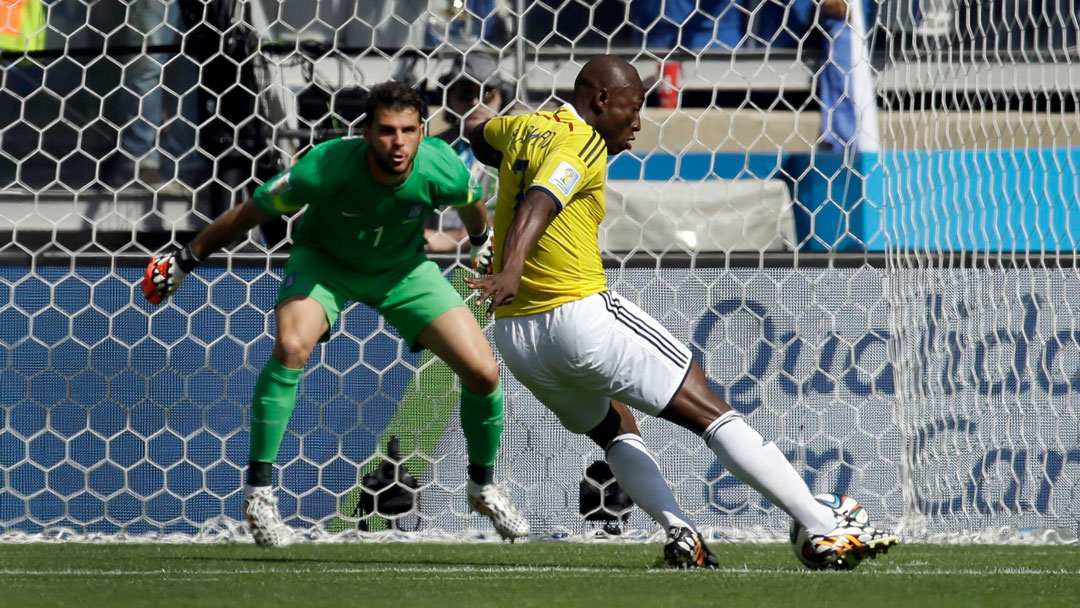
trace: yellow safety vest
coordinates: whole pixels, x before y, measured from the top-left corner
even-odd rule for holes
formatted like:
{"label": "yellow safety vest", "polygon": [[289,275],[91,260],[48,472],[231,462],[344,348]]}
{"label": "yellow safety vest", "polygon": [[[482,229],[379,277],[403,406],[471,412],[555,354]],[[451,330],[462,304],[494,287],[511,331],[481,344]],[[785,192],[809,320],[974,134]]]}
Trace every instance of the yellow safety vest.
{"label": "yellow safety vest", "polygon": [[44,7],[40,0],[0,0],[0,51],[21,52],[42,50],[45,46],[46,30],[46,17]]}

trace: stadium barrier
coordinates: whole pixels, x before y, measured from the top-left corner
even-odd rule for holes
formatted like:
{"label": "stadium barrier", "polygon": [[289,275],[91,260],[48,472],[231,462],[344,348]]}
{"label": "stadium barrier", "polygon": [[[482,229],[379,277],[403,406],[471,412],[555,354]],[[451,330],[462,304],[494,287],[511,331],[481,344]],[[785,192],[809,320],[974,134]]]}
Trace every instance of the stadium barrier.
{"label": "stadium barrier", "polygon": [[[998,540],[1022,528],[1075,529],[1080,449],[1066,439],[1080,433],[1070,397],[1080,388],[1080,331],[1061,326],[1047,310],[1079,305],[1080,281],[1072,270],[816,268],[728,268],[697,265],[696,270],[627,268],[609,270],[612,287],[641,305],[691,346],[716,388],[789,456],[814,490],[856,494],[877,520],[924,539]],[[0,529],[9,534],[178,535],[215,539],[239,533],[241,472],[247,459],[247,405],[257,371],[271,348],[271,312],[279,270],[203,268],[168,307],[152,310],[136,293],[141,269],[96,267],[3,266],[4,295],[0,339],[10,350],[0,382],[12,401],[1,411],[0,462],[6,472],[0,494]],[[388,435],[402,436],[407,467],[420,479],[417,513],[404,519],[403,528],[453,534],[482,533],[487,521],[469,517],[464,498],[464,448],[454,412],[456,389],[446,368],[404,350],[394,332],[365,307],[353,306],[343,315],[341,331],[312,358],[280,456],[281,507],[287,522],[312,534],[352,529],[358,479],[382,456]],[[581,473],[602,454],[586,438],[571,436],[509,375],[505,376],[509,416],[497,470],[542,537],[577,536],[590,530],[575,508]],[[738,539],[755,531],[775,539],[786,517],[722,470],[698,438],[665,422],[645,419],[641,427],[682,503],[699,524]],[[942,286],[899,318],[886,293],[925,279]],[[648,530],[646,517],[635,511],[628,527]],[[899,322],[922,328],[918,333],[897,331]],[[996,325],[978,313],[996,307]]]}

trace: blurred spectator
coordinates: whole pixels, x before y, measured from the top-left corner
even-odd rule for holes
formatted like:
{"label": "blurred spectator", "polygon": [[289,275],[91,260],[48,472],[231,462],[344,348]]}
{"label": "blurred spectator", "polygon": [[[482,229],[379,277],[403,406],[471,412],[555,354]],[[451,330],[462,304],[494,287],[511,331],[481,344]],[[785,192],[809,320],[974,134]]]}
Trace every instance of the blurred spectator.
{"label": "blurred spectator", "polygon": [[[162,53],[131,55],[124,67],[123,86],[128,91],[130,107],[127,116],[134,119],[121,130],[120,147],[134,161],[134,176],[138,181],[130,186],[148,188],[162,194],[176,196],[185,195],[186,191],[176,179],[176,163],[164,164],[160,149],[166,124],[163,114],[163,67],[170,55]],[[131,28],[127,44],[148,46],[175,43],[180,21],[178,7],[172,0],[135,0],[127,5],[126,23]]]}
{"label": "blurred spectator", "polygon": [[0,51],[20,53],[27,51],[37,51],[44,49],[46,33],[46,22],[45,10],[41,0],[2,0],[0,4]]}
{"label": "blurred spectator", "polygon": [[822,62],[816,77],[815,89],[822,113],[822,146],[837,152],[861,152],[876,151],[879,147],[879,131],[874,78],[869,56],[867,19],[864,11],[877,5],[871,0],[766,0],[753,12],[752,35],[766,47],[802,49],[815,44],[821,48]]}
{"label": "blurred spectator", "polygon": [[640,45],[640,31],[630,26],[628,19],[631,14],[630,5],[644,0],[590,0],[586,3],[575,0],[532,0],[523,4],[524,9],[523,20],[524,37],[529,43],[548,48],[625,47],[633,44]]}
{"label": "blurred spectator", "polygon": [[837,152],[877,150],[879,146],[876,95],[868,45],[869,33],[866,16],[875,10],[875,0],[667,0],[661,3],[632,0],[630,6],[632,21],[645,31],[640,36],[649,48],[673,49],[681,48],[693,51],[735,49],[756,44],[768,48],[804,49],[818,47],[822,55],[821,67],[816,75],[815,90],[822,109],[822,146]]}
{"label": "blurred spectator", "polygon": [[635,0],[630,3],[631,20],[644,31],[636,31],[636,44],[640,44],[643,37],[646,48],[701,50],[731,50],[737,48],[744,37],[746,20],[739,6],[741,0],[668,0],[664,2]]}
{"label": "blurred spectator", "polygon": [[[450,21],[448,31],[449,41],[454,42],[461,41],[465,42],[482,41],[497,46],[502,46],[510,40],[513,31],[511,11],[508,0],[444,0],[448,3],[447,14]],[[432,32],[432,43],[437,44],[440,37],[436,32]]]}
{"label": "blurred spectator", "polygon": [[[499,73],[499,65],[496,57],[487,53],[474,51],[457,58],[449,70],[439,80],[445,92],[445,108],[449,125],[447,129],[435,135],[451,145],[470,169],[475,187],[479,188],[483,200],[489,200],[497,194],[495,173],[476,161],[468,144],[467,136],[476,126],[500,113],[509,101],[511,93]],[[425,227],[430,250],[439,251],[456,250],[459,244],[467,237],[467,233],[456,213],[444,213],[440,211],[430,217]]]}
{"label": "blurred spectator", "polygon": [[[40,51],[45,48],[47,35],[47,9],[40,0],[0,0],[0,52],[16,55],[28,52]],[[0,65],[0,103],[0,116],[18,116],[26,109],[20,109],[21,103],[10,107],[6,104],[17,102],[6,94],[10,92],[21,97],[28,97],[44,85],[44,76],[41,60],[32,61],[6,61]],[[6,128],[11,121],[0,122],[0,129]]]}
{"label": "blurred spectator", "polygon": [[952,34],[957,0],[913,0],[913,13],[918,16],[918,24],[913,33],[924,36],[946,36]]}

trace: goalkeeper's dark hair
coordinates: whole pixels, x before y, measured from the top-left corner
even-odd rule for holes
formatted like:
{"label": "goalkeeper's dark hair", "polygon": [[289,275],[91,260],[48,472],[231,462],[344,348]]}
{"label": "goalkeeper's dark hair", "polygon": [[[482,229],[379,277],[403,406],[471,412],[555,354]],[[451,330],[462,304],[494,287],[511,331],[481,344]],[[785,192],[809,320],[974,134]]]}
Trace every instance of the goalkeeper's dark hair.
{"label": "goalkeeper's dark hair", "polygon": [[423,120],[424,112],[424,104],[423,99],[419,91],[405,83],[392,80],[374,85],[369,91],[365,101],[363,125],[369,126],[377,110],[382,109],[402,110],[408,108],[414,108]]}

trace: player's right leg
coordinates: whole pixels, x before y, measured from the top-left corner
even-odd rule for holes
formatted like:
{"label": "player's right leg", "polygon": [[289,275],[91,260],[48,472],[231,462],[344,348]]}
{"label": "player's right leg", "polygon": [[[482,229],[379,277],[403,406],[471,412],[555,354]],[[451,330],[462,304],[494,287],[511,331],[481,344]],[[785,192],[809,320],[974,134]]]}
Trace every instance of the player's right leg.
{"label": "player's right leg", "polygon": [[[699,364],[693,361],[689,350],[663,326],[634,304],[609,291],[598,295],[604,307],[585,312],[598,319],[614,319],[603,343],[590,348],[590,366],[610,382],[609,396],[645,413],[660,416],[699,433],[729,472],[755,489],[802,524],[814,539],[814,545],[826,562],[838,561],[852,550],[857,556],[874,555],[899,542],[896,536],[844,519],[814,499],[810,490],[782,453],[772,442],[766,441],[710,387]],[[582,320],[575,320],[581,336],[596,334]],[[593,298],[586,298],[577,304],[588,305]]]}
{"label": "player's right leg", "polygon": [[685,427],[700,435],[728,471],[755,489],[806,527],[815,548],[826,562],[842,561],[850,552],[859,558],[884,552],[901,541],[898,536],[846,518],[814,499],[809,488],[775,444],[762,438],[760,434],[746,423],[742,415],[733,409],[709,385],[701,367],[695,361],[670,404],[659,416]]}
{"label": "player's right leg", "polygon": [[308,358],[320,338],[328,329],[325,312],[317,301],[307,296],[293,296],[280,302],[276,309],[277,334],[272,354],[258,377],[252,401],[249,463],[245,488],[244,511],[256,543],[265,546],[276,546],[288,543],[290,535],[280,516],[271,483],[272,469],[296,401],[299,381]]}
{"label": "player's right leg", "polygon": [[275,308],[276,336],[271,356],[258,377],[252,401],[249,462],[244,489],[244,513],[256,542],[264,546],[286,545],[291,538],[291,530],[282,522],[271,482],[273,467],[297,399],[298,387],[303,370],[316,344],[326,338],[345,301],[345,297],[330,290],[320,280],[321,267],[317,260],[311,260],[303,248],[295,248],[285,269],[286,278],[280,289],[278,303]]}

